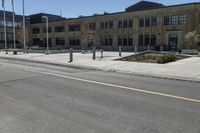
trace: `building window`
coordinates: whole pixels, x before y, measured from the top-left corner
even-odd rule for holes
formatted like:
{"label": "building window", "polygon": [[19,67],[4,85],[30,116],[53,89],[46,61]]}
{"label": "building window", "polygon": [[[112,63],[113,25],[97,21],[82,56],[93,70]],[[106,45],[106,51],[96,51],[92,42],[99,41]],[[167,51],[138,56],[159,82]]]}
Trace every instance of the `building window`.
{"label": "building window", "polygon": [[156,46],[156,35],[152,34],[154,35],[151,35],[151,46]]}
{"label": "building window", "polygon": [[129,21],[129,26],[127,27],[132,28],[133,26],[133,20],[131,18]]}
{"label": "building window", "polygon": [[39,46],[41,42],[40,38],[33,38],[32,41],[33,42],[32,45],[35,46]]}
{"label": "building window", "polygon": [[118,28],[122,28],[123,27],[123,23],[120,19],[118,22]]}
{"label": "building window", "polygon": [[109,28],[112,29],[113,27],[113,21],[109,21]]}
{"label": "building window", "polygon": [[180,15],[179,18],[179,24],[186,24],[186,15]]}
{"label": "building window", "polygon": [[[43,33],[46,33],[47,31],[46,32],[47,29],[45,28],[43,28]],[[49,26],[48,31],[48,33],[51,33],[51,28]]]}
{"label": "building window", "polygon": [[81,27],[80,25],[70,25],[69,27],[69,31],[80,31]]}
{"label": "building window", "polygon": [[89,23],[89,29],[92,30],[96,30],[96,23],[94,21],[93,23]]}
{"label": "building window", "polygon": [[108,29],[109,23],[107,20],[105,23],[105,29]]}
{"label": "building window", "polygon": [[170,16],[164,16],[164,25],[170,25]]}
{"label": "building window", "polygon": [[174,25],[178,24],[178,16],[176,15],[172,15],[171,18],[171,24]]}
{"label": "building window", "polygon": [[56,45],[65,45],[65,38],[63,37],[56,37]]}
{"label": "building window", "polygon": [[145,18],[145,26],[148,27],[150,26],[150,18]]}
{"label": "building window", "polygon": [[110,36],[106,36],[108,37],[104,37],[102,38],[101,36],[100,45],[103,46],[112,46],[113,44],[113,38]]}
{"label": "building window", "polygon": [[123,38],[123,46],[127,46],[128,45],[128,41],[127,38]]}
{"label": "building window", "polygon": [[[47,42],[46,38],[43,38],[43,46],[46,47],[47,46]],[[49,43],[49,47],[53,46],[52,45],[52,38],[49,38],[48,43]]]}
{"label": "building window", "polygon": [[127,20],[123,20],[123,28],[127,28],[128,26],[128,21]]}
{"label": "building window", "polygon": [[58,26],[60,27],[55,27],[55,32],[64,32],[65,30],[64,26]]}
{"label": "building window", "polygon": [[32,31],[33,34],[39,34],[40,33],[40,29],[38,28],[33,28]]}
{"label": "building window", "polygon": [[128,40],[128,46],[133,46],[133,39],[129,37]]}
{"label": "building window", "polygon": [[156,17],[152,17],[151,20],[151,26],[157,26],[157,18]]}
{"label": "building window", "polygon": [[123,42],[123,38],[118,38],[118,46],[122,46]]}
{"label": "building window", "polygon": [[145,19],[141,18],[139,20],[139,27],[144,27],[144,20]]}
{"label": "building window", "polygon": [[101,22],[100,25],[101,29],[104,29],[104,22]]}
{"label": "building window", "polygon": [[139,35],[139,46],[143,46],[144,38],[144,36],[143,35]]}
{"label": "building window", "polygon": [[146,46],[149,45],[150,41],[149,35],[147,33],[145,36],[145,42],[144,43]]}
{"label": "building window", "polygon": [[69,45],[75,46],[79,46],[80,44],[80,39],[76,38],[69,38]]}

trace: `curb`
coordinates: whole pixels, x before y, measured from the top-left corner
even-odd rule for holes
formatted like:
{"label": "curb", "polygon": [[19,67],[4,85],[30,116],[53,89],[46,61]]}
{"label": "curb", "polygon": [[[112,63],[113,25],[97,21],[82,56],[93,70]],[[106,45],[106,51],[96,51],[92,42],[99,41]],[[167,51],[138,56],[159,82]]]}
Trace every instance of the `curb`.
{"label": "curb", "polygon": [[25,59],[16,58],[10,57],[0,57],[0,59],[12,60],[16,60],[26,62],[39,63],[43,64],[59,66],[63,67],[67,67],[79,69],[83,69],[99,71],[109,72],[113,72],[118,73],[131,75],[138,76],[140,76],[154,78],[159,78],[171,80],[185,81],[190,82],[195,82],[200,83],[200,78],[198,81],[198,79],[182,77],[175,76],[159,75],[151,75],[143,73],[137,73],[128,71],[124,71],[112,69],[103,69],[94,67],[86,66],[75,65],[65,64],[51,63],[53,62],[40,61]]}

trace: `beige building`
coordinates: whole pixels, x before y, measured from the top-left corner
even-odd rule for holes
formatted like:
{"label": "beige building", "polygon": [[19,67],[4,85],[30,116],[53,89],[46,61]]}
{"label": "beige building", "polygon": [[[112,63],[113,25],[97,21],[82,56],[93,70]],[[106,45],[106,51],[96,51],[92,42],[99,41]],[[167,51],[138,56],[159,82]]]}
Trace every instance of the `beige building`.
{"label": "beige building", "polygon": [[[124,12],[97,14],[90,16],[80,16],[79,18],[65,19],[53,16],[59,18],[56,20],[49,21],[49,43],[51,47],[56,47],[82,49],[89,49],[94,46],[97,48],[102,48],[106,50],[118,50],[119,45],[125,50],[129,51],[133,51],[136,49],[139,51],[148,49],[155,50],[160,50],[160,49],[172,51],[183,49],[187,44],[184,38],[187,33],[195,30],[200,33],[199,23],[200,25],[200,3],[192,3],[177,5],[169,6],[165,6],[161,4],[144,1],[142,1],[132,6],[128,7]],[[38,22],[34,20],[40,19],[45,15],[49,14],[38,14],[30,16],[30,25],[28,25],[30,34],[29,46],[38,46],[45,47],[46,43],[46,34],[45,21],[42,20]],[[37,16],[35,18],[32,16]]]}

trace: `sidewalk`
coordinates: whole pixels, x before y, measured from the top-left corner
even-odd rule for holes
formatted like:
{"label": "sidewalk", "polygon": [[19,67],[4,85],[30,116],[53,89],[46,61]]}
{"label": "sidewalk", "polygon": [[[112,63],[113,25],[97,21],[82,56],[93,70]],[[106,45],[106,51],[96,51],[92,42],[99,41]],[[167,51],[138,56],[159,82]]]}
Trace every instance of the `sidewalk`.
{"label": "sidewalk", "polygon": [[[69,61],[69,53],[61,54],[52,54],[50,55],[31,53],[28,54],[18,53],[18,55],[14,55],[10,53],[6,56],[4,52],[0,52],[0,57],[5,57],[9,58],[22,59],[47,63],[51,63],[59,65],[64,65],[68,66],[77,67],[90,68],[99,70],[110,71],[139,75],[155,77],[167,78],[174,79],[185,80],[200,81],[200,57],[194,57],[186,59],[171,63],[165,64],[142,63],[133,62],[115,61],[113,60],[119,58],[118,53],[119,52],[104,52],[104,58],[99,57],[101,56],[100,52],[97,53],[97,57],[96,60],[92,60],[92,53],[83,54],[81,53],[74,53],[74,61],[71,63],[67,62]],[[125,52],[121,54],[124,56],[122,57],[130,55],[135,53],[133,53]]]}

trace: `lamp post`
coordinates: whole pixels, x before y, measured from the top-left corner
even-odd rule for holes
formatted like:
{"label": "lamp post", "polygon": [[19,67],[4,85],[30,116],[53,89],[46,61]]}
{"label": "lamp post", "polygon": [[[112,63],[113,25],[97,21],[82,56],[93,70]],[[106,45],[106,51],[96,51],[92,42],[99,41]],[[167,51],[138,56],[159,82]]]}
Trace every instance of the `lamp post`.
{"label": "lamp post", "polygon": [[46,45],[47,50],[46,53],[47,55],[50,54],[49,49],[49,36],[48,31],[49,33],[48,29],[49,25],[48,27],[48,16],[42,16],[42,18],[46,19],[46,39],[47,47]]}
{"label": "lamp post", "polygon": [[26,29],[25,20],[25,7],[24,0],[22,0],[23,12],[23,37],[24,41],[23,39],[24,43],[24,53],[26,53],[26,33],[25,33],[26,31],[25,27]]}

